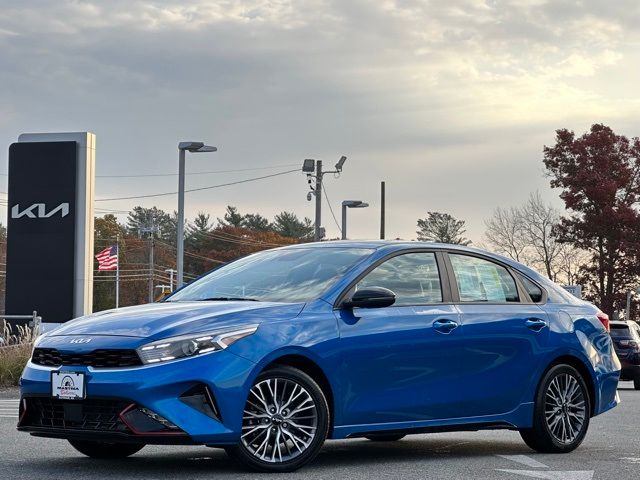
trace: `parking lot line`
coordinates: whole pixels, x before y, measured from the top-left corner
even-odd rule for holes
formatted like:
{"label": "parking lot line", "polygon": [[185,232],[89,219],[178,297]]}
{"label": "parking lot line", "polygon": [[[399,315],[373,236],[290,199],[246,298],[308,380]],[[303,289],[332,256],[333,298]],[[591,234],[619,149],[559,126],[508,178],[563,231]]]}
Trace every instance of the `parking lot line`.
{"label": "parking lot line", "polygon": [[521,470],[501,469],[497,469],[497,471],[538,479],[551,480],[592,480],[595,471],[545,471],[535,470],[531,471]]}
{"label": "parking lot line", "polygon": [[518,463],[522,464],[531,468],[550,468],[544,464],[539,462],[532,458],[525,455],[496,455],[501,458],[502,458]]}

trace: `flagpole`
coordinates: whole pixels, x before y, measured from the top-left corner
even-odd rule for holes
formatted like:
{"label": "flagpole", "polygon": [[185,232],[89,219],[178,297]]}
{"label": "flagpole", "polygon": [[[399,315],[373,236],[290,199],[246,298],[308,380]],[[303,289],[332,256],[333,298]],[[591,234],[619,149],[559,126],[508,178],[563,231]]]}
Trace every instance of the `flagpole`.
{"label": "flagpole", "polygon": [[115,301],[115,308],[119,308],[119,261],[120,257],[119,244],[119,234],[117,234],[116,239],[116,249],[117,255],[116,272],[116,276]]}

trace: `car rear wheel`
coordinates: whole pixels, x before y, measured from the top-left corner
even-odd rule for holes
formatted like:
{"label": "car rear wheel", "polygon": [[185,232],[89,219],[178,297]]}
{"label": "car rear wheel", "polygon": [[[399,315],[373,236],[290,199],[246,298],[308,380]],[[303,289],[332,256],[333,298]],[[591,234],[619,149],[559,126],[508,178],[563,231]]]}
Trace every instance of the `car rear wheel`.
{"label": "car rear wheel", "polygon": [[370,434],[365,436],[366,439],[376,442],[391,442],[400,440],[407,435],[401,434],[380,434]]}
{"label": "car rear wheel", "polygon": [[319,452],[327,436],[329,428],[329,408],[322,390],[310,376],[300,370],[286,366],[278,366],[259,375],[249,393],[243,415],[241,440],[238,444],[225,448],[228,454],[242,465],[252,470],[267,472],[288,472],[296,470],[312,460]]}
{"label": "car rear wheel", "polygon": [[71,445],[79,452],[91,458],[108,459],[124,458],[134,454],[141,450],[146,445],[142,444],[111,443],[95,441],[88,441],[68,440]]}
{"label": "car rear wheel", "polygon": [[556,365],[547,372],[541,382],[536,395],[534,410],[533,428],[520,430],[520,434],[527,445],[537,451],[545,453],[567,453],[578,447],[584,439],[588,428],[590,416],[590,401],[587,387],[580,373],[574,368],[568,365]]}
{"label": "car rear wheel", "polygon": [[635,380],[634,378],[634,387],[636,390],[640,390],[640,378],[636,378]]}

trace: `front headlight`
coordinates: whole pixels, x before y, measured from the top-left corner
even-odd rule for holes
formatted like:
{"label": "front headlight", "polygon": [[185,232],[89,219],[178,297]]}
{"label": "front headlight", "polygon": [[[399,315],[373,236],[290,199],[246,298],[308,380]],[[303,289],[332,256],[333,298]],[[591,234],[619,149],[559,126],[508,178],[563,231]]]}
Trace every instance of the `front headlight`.
{"label": "front headlight", "polygon": [[153,342],[138,348],[137,352],[141,360],[145,364],[150,364],[169,361],[223,350],[237,341],[245,337],[254,333],[257,329],[259,325],[251,325],[245,327],[233,329],[219,330],[208,333],[201,333],[169,338]]}

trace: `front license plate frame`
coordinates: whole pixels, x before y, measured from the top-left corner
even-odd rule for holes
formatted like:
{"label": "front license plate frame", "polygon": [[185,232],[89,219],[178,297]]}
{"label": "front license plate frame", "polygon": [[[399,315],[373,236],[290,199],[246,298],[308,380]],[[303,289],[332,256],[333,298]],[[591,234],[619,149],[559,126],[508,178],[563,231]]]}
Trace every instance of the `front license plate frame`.
{"label": "front license plate frame", "polygon": [[77,372],[59,371],[61,372],[51,372],[51,397],[63,400],[83,400],[86,396],[86,378],[85,373]]}

